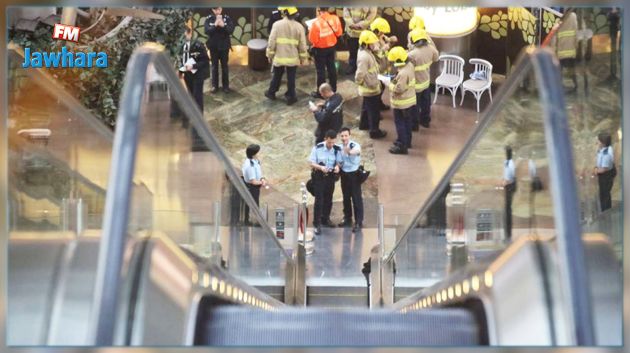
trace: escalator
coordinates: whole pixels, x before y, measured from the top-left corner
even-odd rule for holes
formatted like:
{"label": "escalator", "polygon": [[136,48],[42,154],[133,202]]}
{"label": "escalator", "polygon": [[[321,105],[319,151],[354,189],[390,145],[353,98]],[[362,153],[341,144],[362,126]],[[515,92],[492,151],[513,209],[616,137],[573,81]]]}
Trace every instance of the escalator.
{"label": "escalator", "polygon": [[[304,234],[299,231],[305,207],[275,195],[263,196],[267,213],[258,208],[208,125],[177,78],[162,47],[149,43],[137,49],[129,62],[110,156],[113,162],[108,172],[102,227],[97,237],[82,237],[73,246],[90,248],[82,252],[67,252],[63,244],[49,264],[62,267],[47,289],[57,301],[47,302],[49,315],[43,319],[35,344],[164,346],[185,345],[249,346],[304,346],[308,345],[359,346],[571,345],[620,344],[621,322],[607,317],[622,305],[618,261],[609,261],[612,251],[606,236],[583,236],[576,210],[577,200],[570,145],[557,65],[548,51],[535,50],[525,53],[489,109],[484,113],[469,142],[418,212],[405,222],[388,225],[384,214],[387,209],[378,208],[376,238],[369,260],[369,286],[363,287],[368,297],[363,307],[336,309],[305,307],[315,288],[307,288],[308,272]],[[514,238],[506,239],[497,202],[499,192],[492,180],[501,179],[503,157],[495,155],[505,141],[520,142],[516,157],[534,156],[538,175],[547,187],[533,195],[524,184],[514,198]],[[432,218],[448,185],[465,184],[467,203],[447,206],[447,217],[459,217],[459,222],[441,224]],[[276,209],[286,210],[284,239],[277,238],[275,223],[265,214]],[[192,126],[188,129],[170,114],[171,101],[176,101]],[[517,130],[510,130],[516,106],[530,109]],[[240,226],[243,205],[247,205],[259,226]],[[12,335],[10,320],[8,344],[34,344],[29,338]],[[14,253],[21,258],[38,256],[47,250],[43,247]],[[24,275],[34,270],[10,260],[10,271]],[[190,152],[196,135],[207,148],[207,152]],[[20,316],[10,308],[23,303],[10,293],[9,318]],[[148,95],[153,87],[168,87],[165,95]],[[60,283],[73,292],[71,296],[57,289]],[[605,291],[598,277],[607,273]],[[71,329],[79,325],[84,329],[73,335]],[[19,332],[25,323],[18,323],[13,332]],[[445,238],[438,232],[448,226]]]}

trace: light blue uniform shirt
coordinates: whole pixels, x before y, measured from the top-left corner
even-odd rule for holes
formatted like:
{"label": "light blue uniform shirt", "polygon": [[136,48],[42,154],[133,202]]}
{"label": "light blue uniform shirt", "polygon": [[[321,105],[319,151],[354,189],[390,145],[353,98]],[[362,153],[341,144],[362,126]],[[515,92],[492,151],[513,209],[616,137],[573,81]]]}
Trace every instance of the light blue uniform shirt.
{"label": "light blue uniform shirt", "polygon": [[597,154],[597,158],[596,165],[599,168],[604,168],[611,169],[613,166],[614,160],[614,156],[613,151],[611,146],[607,147],[605,147],[600,149]]}
{"label": "light blue uniform shirt", "polygon": [[513,183],[515,180],[515,166],[513,160],[509,159],[511,160],[507,160],[504,162],[504,166],[503,179],[505,180],[509,183]]}
{"label": "light blue uniform shirt", "polygon": [[[313,147],[309,159],[310,163],[318,164],[322,163],[329,169],[333,169],[336,164],[341,164],[342,160],[342,150],[338,146],[334,145],[331,149],[326,148],[325,142],[322,142]],[[335,149],[337,151],[335,154]]]}
{"label": "light blue uniform shirt", "polygon": [[247,159],[243,162],[242,169],[242,174],[244,178],[246,183],[250,183],[252,179],[259,181],[262,177],[262,172],[260,164],[257,159]]}
{"label": "light blue uniform shirt", "polygon": [[360,157],[361,148],[360,144],[359,144],[354,141],[350,140],[349,145],[351,150],[358,149],[359,154],[355,155],[351,155],[347,154],[343,151],[343,144],[337,145],[341,148],[342,160],[342,168],[341,166],[342,171],[349,173],[349,172],[353,172],[357,171],[360,165],[361,161],[361,155]]}

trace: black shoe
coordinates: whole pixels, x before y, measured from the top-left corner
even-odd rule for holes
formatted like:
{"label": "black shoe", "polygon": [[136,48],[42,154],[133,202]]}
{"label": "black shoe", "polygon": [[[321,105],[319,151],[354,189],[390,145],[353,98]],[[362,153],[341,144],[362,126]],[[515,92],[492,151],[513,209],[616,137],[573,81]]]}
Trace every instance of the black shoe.
{"label": "black shoe", "polygon": [[415,123],[412,127],[412,131],[415,132],[419,131],[419,125],[415,125]]}
{"label": "black shoe", "polygon": [[358,222],[359,223],[355,223],[352,229],[353,234],[354,233],[359,232],[362,228],[362,223]]}
{"label": "black shoe", "polygon": [[360,125],[359,128],[359,130],[365,131],[369,130],[369,127],[368,126],[364,126]]}
{"label": "black shoe", "polygon": [[321,232],[321,227],[319,226],[314,226],[313,234],[316,235],[321,235],[322,231]]}
{"label": "black shoe", "polygon": [[217,93],[218,91],[218,87],[213,87],[210,92],[213,94]]}
{"label": "black shoe", "polygon": [[328,228],[335,228],[335,226],[331,220],[329,219],[324,221],[323,221],[321,225]]}
{"label": "black shoe", "polygon": [[233,91],[228,87],[223,87],[223,92],[226,93],[230,93]]}
{"label": "black shoe", "polygon": [[430,128],[430,122],[421,122],[420,125],[425,128]]}
{"label": "black shoe", "polygon": [[314,98],[320,99],[324,99],[318,91],[314,91],[310,93],[310,96]]}
{"label": "black shoe", "polygon": [[291,105],[292,105],[298,101],[299,100],[295,97],[286,97],[286,104],[290,106]]}
{"label": "black shoe", "polygon": [[374,139],[378,139],[383,138],[387,135],[387,132],[382,130],[376,130],[378,131],[370,132],[370,138]]}
{"label": "black shoe", "polygon": [[276,98],[275,94],[270,93],[269,91],[265,91],[264,93],[265,97],[266,97],[271,100],[276,100]]}
{"label": "black shoe", "polygon": [[348,227],[352,226],[352,221],[349,219],[345,219],[344,217],[344,220],[338,224],[338,227]]}
{"label": "black shoe", "polygon": [[390,153],[393,154],[404,154],[404,155],[408,154],[408,152],[407,148],[402,146],[399,144],[394,144],[389,150]]}

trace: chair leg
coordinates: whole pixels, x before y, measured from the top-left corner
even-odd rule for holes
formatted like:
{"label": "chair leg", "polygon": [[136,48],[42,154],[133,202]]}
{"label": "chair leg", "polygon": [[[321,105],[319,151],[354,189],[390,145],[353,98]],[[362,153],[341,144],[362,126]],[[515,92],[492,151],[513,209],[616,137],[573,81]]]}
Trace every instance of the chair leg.
{"label": "chair leg", "polygon": [[489,91],[490,102],[491,101],[492,103],[492,93],[491,86],[488,91]]}
{"label": "chair leg", "polygon": [[458,90],[458,87],[455,87],[455,88],[451,90],[452,98],[452,99],[453,108],[456,108],[456,105],[455,100],[456,94]]}
{"label": "chair leg", "polygon": [[466,91],[462,88],[462,95],[460,103],[460,106],[462,106],[465,94]]}
{"label": "chair leg", "polygon": [[439,91],[439,87],[440,86],[436,85],[435,90],[435,94],[433,102],[434,105],[435,103],[436,102]]}
{"label": "chair leg", "polygon": [[480,111],[479,103],[480,101],[481,95],[476,95],[477,107],[477,113],[481,112]]}

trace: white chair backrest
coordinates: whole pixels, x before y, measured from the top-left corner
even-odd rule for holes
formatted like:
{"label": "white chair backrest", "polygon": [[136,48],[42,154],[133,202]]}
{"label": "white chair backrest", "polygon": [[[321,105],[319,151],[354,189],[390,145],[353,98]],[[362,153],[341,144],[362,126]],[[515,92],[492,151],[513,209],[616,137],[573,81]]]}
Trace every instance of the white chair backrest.
{"label": "white chair backrest", "polygon": [[485,60],[477,58],[473,58],[469,60],[470,64],[474,65],[474,71],[477,72],[482,72],[484,73],[486,78],[489,83],[492,83],[492,69],[493,67],[491,63]]}
{"label": "white chair backrest", "polygon": [[454,55],[448,55],[440,55],[439,59],[442,63],[442,74],[448,74],[458,76],[463,78],[463,67],[465,63],[464,59],[458,56]]}

